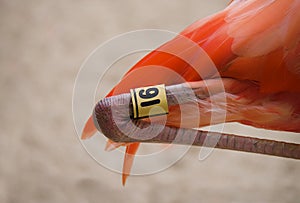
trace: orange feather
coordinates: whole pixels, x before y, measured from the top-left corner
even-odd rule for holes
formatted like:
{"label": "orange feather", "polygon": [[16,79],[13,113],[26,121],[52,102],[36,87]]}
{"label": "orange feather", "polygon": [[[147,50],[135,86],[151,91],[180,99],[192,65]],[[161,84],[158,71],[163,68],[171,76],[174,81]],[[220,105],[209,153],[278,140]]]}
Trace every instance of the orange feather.
{"label": "orange feather", "polygon": [[[242,80],[249,80],[254,82],[259,85],[259,90],[255,94],[272,94],[284,92],[289,93],[300,93],[300,0],[235,0],[227,8],[214,15],[198,21],[194,23],[179,34],[194,42],[205,51],[214,63],[222,77],[227,77]],[[197,56],[184,43],[179,36],[178,36],[147,55],[128,71],[124,77],[107,96],[116,95],[121,93],[128,92],[132,88],[163,83],[169,85],[187,81],[199,81],[203,79],[213,78],[214,74],[209,69],[201,72],[201,77],[196,70],[205,70],[205,65],[200,61],[193,67],[177,56],[187,51],[185,56],[191,61]],[[133,156],[136,152],[139,145],[135,143],[127,146],[124,162],[123,179],[124,184],[131,167],[133,160]],[[255,123],[255,120],[251,120],[259,111],[256,109],[242,111],[243,119],[237,121],[259,127],[263,127],[266,125]],[[87,123],[82,134],[82,138],[90,137],[92,133],[96,130],[90,118]],[[174,108],[168,117],[168,125],[180,126],[179,121],[173,120],[180,112]],[[278,115],[289,115],[289,110],[284,111],[285,107],[284,104],[281,109],[277,109],[270,111],[270,118],[274,116],[273,112],[282,112]],[[296,115],[300,114],[300,105],[298,102],[295,111]],[[163,52],[163,50],[173,48],[173,54]],[[240,115],[235,117],[240,119]],[[228,121],[235,120],[230,118]],[[205,122],[206,126],[210,124]]]}

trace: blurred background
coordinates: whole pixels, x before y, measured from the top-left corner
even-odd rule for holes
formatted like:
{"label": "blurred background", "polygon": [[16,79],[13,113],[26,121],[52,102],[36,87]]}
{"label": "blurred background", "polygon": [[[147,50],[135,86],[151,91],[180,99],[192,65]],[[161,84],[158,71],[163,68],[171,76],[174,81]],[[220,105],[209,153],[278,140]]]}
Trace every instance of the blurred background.
{"label": "blurred background", "polygon": [[[203,161],[198,160],[199,148],[194,148],[187,153],[185,157],[170,168],[162,172],[149,176],[130,177],[125,188],[121,184],[121,175],[102,167],[93,160],[83,148],[75,131],[72,116],[72,93],[76,75],[85,58],[100,44],[119,34],[138,29],[153,28],[179,32],[194,21],[224,8],[227,4],[228,0],[183,0],[168,1],[164,0],[139,0],[117,1],[104,0],[94,1],[64,0],[42,1],[0,0],[0,81],[1,85],[0,122],[1,133],[0,140],[0,202],[6,203],[33,202],[173,202],[300,202],[300,162],[281,158],[227,151],[215,150],[210,157]],[[226,126],[225,131],[242,134],[268,137],[272,136],[278,139],[300,142],[300,134],[266,131],[232,124]],[[114,86],[119,78],[113,76],[110,87]]]}

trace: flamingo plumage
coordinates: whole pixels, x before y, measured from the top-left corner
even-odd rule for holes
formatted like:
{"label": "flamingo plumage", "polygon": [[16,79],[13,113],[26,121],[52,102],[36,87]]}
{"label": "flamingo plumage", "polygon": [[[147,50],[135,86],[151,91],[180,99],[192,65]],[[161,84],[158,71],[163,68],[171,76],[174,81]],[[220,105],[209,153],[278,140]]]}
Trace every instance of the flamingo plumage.
{"label": "flamingo plumage", "polygon": [[[229,92],[226,111],[228,115],[225,122],[237,122],[261,128],[296,132],[300,132],[300,26],[300,0],[233,0],[227,8],[213,15],[197,21],[182,31],[179,36],[183,36],[193,41],[206,52],[215,65],[220,76],[224,83],[225,90]],[[177,37],[150,53],[143,58],[127,72],[123,78],[110,92],[107,97],[127,92],[132,88],[143,86],[154,85],[163,83],[167,85],[183,82],[175,75],[170,74],[170,70],[175,72],[188,82],[198,81],[196,85],[201,85],[201,81],[207,81],[216,77],[216,73],[208,68],[199,60],[194,67],[175,55],[159,51],[165,47],[174,47],[174,53],[187,51],[186,56],[193,61],[196,55],[190,50],[182,50],[182,41]],[[124,161],[122,181],[124,185],[132,165],[134,156],[139,146],[139,143],[126,144],[126,151]],[[183,124],[178,118],[180,113],[178,108],[172,108],[167,118],[167,125],[179,127]],[[87,121],[81,137],[85,139],[97,132],[91,117]],[[209,119],[200,119],[198,126],[188,126],[191,127],[199,127],[210,125]],[[205,109],[205,104],[199,108],[201,113],[209,117],[211,113]],[[117,144],[110,141],[107,148],[114,148],[125,144]],[[196,72],[194,68],[201,70],[201,76]],[[184,125],[189,125],[189,120]]]}

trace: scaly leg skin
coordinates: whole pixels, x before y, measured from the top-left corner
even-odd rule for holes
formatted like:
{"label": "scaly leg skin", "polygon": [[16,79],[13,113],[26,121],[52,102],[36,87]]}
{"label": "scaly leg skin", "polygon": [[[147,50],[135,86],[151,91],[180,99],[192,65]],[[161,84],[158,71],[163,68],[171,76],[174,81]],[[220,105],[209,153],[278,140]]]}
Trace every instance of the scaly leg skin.
{"label": "scaly leg skin", "polygon": [[[132,113],[132,108],[130,94],[123,94],[103,99],[96,106],[93,114],[96,126],[106,136],[110,139],[116,142],[132,143],[139,142],[165,143],[188,144],[203,146],[205,138],[212,141],[218,138],[216,148],[227,149],[271,155],[291,158],[300,159],[300,144],[288,143],[262,139],[239,136],[230,134],[210,133],[203,131],[198,131],[191,128],[210,124],[206,117],[210,117],[213,111],[222,114],[226,111],[225,122],[235,121],[269,129],[277,129],[289,131],[299,132],[299,103],[300,99],[298,95],[290,93],[283,93],[271,95],[266,95],[259,92],[258,86],[254,83],[247,81],[241,81],[223,78],[182,84],[166,87],[167,96],[170,112],[167,118],[167,125],[163,126],[158,123],[154,123],[150,124],[148,119],[133,120],[129,118]],[[183,106],[188,105],[195,104],[199,107],[199,112],[201,117],[197,126],[195,126],[195,122],[181,121],[175,115],[177,110]],[[191,108],[191,112],[181,112],[192,117],[195,113],[195,109]],[[190,87],[195,94],[193,97],[186,93]],[[217,120],[213,123],[224,122],[223,118],[219,120],[217,115]],[[226,97],[226,102],[224,102],[224,94]]]}
{"label": "scaly leg skin", "polygon": [[[197,100],[193,98],[190,99],[194,101],[179,104],[187,111],[182,113],[188,119],[181,121],[179,116],[182,112],[178,106],[171,106],[169,115],[168,116],[167,125],[177,127],[182,127],[186,128],[199,127],[226,122],[238,122],[256,127],[274,130],[281,130],[295,132],[300,132],[300,94],[284,92],[275,94],[266,94],[260,93],[258,85],[251,81],[242,81],[226,78],[214,79],[188,83],[194,92]],[[195,109],[188,107],[195,105],[196,102],[198,105],[200,116],[200,123],[191,122],[196,119]],[[224,121],[224,113],[226,113],[226,117]],[[180,91],[178,94],[182,94]]]}

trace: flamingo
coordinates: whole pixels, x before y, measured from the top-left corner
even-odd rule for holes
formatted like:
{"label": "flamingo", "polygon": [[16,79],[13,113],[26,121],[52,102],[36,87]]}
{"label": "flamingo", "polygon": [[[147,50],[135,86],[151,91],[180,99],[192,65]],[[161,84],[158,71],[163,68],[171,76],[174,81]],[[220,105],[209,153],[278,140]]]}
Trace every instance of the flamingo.
{"label": "flamingo", "polygon": [[[300,11],[300,0],[233,0],[225,9],[215,14],[195,22],[182,31],[179,35],[144,57],[128,71],[120,82],[112,89],[107,98],[124,93],[128,93],[130,89],[143,86],[155,85],[163,83],[168,86],[181,83],[177,76],[170,74],[170,70],[180,75],[189,86],[204,90],[207,85],[217,93],[220,81],[224,87],[227,101],[225,105],[217,104],[220,110],[226,110],[226,120],[216,120],[214,124],[225,122],[237,122],[259,128],[295,132],[300,132]],[[178,106],[171,107],[167,116],[166,126],[173,127],[195,128],[210,125],[211,110],[209,106],[211,101],[208,95],[199,106],[199,112],[202,118],[195,124],[193,118],[194,112],[188,112],[190,117],[182,123],[180,119],[180,111]],[[109,140],[106,149],[113,149],[120,146],[126,146],[123,169],[122,181],[124,185],[133,163],[134,156],[139,148],[140,142],[126,143],[119,143]],[[182,40],[179,40],[180,36],[187,38],[201,47],[214,63],[216,70],[210,69],[202,60],[197,58],[197,53],[183,44]],[[92,136],[97,130],[91,115],[85,126],[82,135],[82,139],[86,139]],[[177,56],[176,53],[185,53],[185,57],[195,62],[192,66]],[[175,54],[167,53],[160,50],[166,47],[172,49]],[[201,76],[196,72],[201,70]]]}

